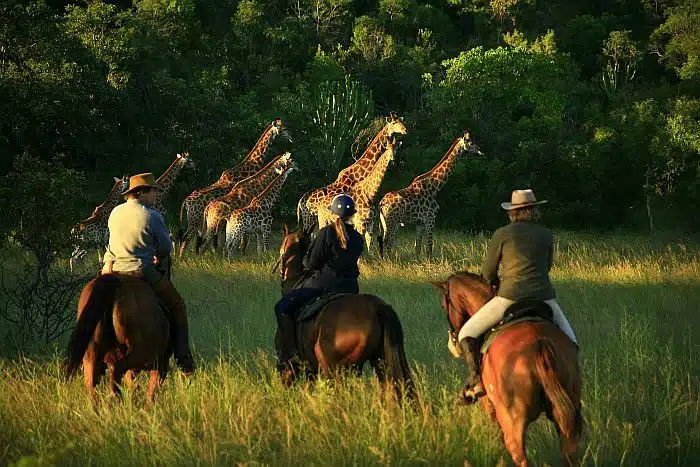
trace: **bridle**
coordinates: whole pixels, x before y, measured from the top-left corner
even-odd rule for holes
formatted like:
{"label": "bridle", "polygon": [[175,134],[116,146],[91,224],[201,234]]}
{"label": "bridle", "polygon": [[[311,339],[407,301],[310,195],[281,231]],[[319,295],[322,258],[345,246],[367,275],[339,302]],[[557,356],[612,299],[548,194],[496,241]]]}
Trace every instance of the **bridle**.
{"label": "bridle", "polygon": [[[279,258],[273,267],[271,272],[274,273],[279,266],[279,274],[280,286],[283,290],[286,278],[286,273],[288,269],[287,263],[286,259],[290,256],[286,252],[292,247],[286,247],[280,254]],[[309,277],[302,272],[292,288],[294,288],[304,281]],[[302,239],[297,237],[297,244],[301,245]],[[289,235],[295,235],[293,233]],[[284,239],[283,244],[284,246]]]}

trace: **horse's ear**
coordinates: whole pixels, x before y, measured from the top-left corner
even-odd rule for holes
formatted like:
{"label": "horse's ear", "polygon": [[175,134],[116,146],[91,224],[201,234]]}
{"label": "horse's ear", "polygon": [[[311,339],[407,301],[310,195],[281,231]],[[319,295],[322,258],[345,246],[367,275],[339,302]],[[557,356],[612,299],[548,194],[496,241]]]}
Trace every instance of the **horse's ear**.
{"label": "horse's ear", "polygon": [[446,293],[447,289],[447,282],[445,281],[430,281],[430,282],[433,286],[434,287],[439,290],[443,293]]}
{"label": "horse's ear", "polygon": [[286,237],[289,235],[289,229],[286,223],[284,223],[282,233],[283,231],[283,236]]}

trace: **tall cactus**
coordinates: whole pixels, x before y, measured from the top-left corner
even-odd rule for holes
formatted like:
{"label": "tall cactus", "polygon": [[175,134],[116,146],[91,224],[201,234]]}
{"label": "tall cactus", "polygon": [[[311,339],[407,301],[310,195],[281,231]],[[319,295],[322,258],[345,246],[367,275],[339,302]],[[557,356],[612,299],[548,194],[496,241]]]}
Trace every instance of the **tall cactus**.
{"label": "tall cactus", "polygon": [[344,81],[327,81],[320,84],[313,98],[313,121],[322,138],[325,152],[318,157],[325,167],[328,175],[339,171],[343,165],[343,160],[351,145],[363,127],[369,123],[374,112],[374,105],[372,92],[359,82],[352,80],[350,76],[346,75]]}

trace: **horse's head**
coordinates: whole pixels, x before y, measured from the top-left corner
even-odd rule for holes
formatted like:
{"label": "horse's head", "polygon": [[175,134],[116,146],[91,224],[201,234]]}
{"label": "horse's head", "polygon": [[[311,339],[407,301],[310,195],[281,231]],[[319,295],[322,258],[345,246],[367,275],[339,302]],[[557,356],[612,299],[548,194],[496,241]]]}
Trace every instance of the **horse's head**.
{"label": "horse's head", "polygon": [[444,281],[434,281],[430,282],[441,292],[441,307],[446,314],[448,325],[448,331],[449,337],[448,346],[453,356],[460,357],[457,344],[459,331],[469,318],[481,308],[493,295],[490,285],[480,276],[466,271],[462,271],[453,274]]}
{"label": "horse's head", "polygon": [[311,231],[306,231],[302,228],[292,233],[285,224],[283,227],[283,238],[280,250],[280,258],[278,262],[280,269],[280,277],[283,294],[288,292],[296,283],[301,277],[304,271],[302,260],[308,250],[311,238]]}

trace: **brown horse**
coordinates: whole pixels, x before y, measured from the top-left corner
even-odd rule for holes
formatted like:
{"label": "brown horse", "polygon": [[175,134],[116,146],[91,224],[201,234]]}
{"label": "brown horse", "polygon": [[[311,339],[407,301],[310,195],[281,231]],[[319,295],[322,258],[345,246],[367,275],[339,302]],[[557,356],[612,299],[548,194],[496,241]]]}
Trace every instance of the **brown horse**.
{"label": "brown horse", "polygon": [[150,370],[148,404],[152,403],[155,390],[163,381],[167,373],[171,348],[169,344],[169,323],[150,285],[141,278],[110,274],[104,274],[92,280],[83,288],[78,305],[77,323],[70,337],[66,365],[66,378],[70,379],[78,369],[82,359],[86,386],[94,400],[94,391],[107,367],[110,375],[111,390],[116,395],[120,394],[119,386],[126,372],[135,373],[141,370]]}
{"label": "brown horse", "polygon": [[[343,295],[323,306],[313,318],[297,324],[297,346],[299,356],[311,375],[320,372],[326,375],[337,369],[348,367],[360,371],[365,362],[369,361],[380,380],[387,386],[391,383],[398,396],[403,385],[407,397],[415,399],[416,393],[405,354],[403,330],[398,316],[392,307],[373,294]],[[281,248],[279,263],[281,275],[282,294],[287,293],[303,278],[302,260],[310,244],[310,232],[291,232],[284,225],[284,237]],[[293,374],[282,375],[284,384],[291,384],[294,378]],[[279,351],[279,331],[276,338],[276,346]]]}
{"label": "brown horse", "polygon": [[[556,425],[561,441],[562,454],[570,464],[575,464],[582,429],[581,406],[581,383],[577,348],[562,331],[552,323],[540,321],[526,321],[511,325],[496,336],[483,360],[481,376],[487,395],[481,399],[485,410],[499,422],[503,434],[505,445],[516,465],[526,466],[528,462],[525,449],[525,434],[527,426],[544,412]],[[484,305],[493,295],[492,289],[480,276],[466,272],[458,272],[449,277],[445,282],[432,282],[442,293],[442,308],[446,311],[450,338],[450,346],[456,346],[458,331],[470,317]]]}

